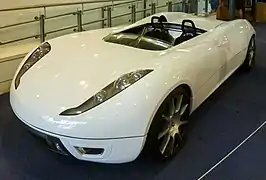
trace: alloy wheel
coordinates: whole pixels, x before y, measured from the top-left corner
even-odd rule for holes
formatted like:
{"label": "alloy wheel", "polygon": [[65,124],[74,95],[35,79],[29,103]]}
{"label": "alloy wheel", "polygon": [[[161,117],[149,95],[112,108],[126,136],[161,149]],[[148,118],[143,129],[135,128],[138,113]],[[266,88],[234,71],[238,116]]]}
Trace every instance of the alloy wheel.
{"label": "alloy wheel", "polygon": [[248,50],[248,62],[249,66],[252,66],[253,64],[253,62],[255,54],[255,42],[254,38],[253,38],[250,43]]}
{"label": "alloy wheel", "polygon": [[182,94],[177,97],[171,98],[169,102],[168,107],[169,107],[167,112],[163,113],[161,117],[164,122],[164,124],[161,129],[157,137],[160,143],[159,145],[159,149],[161,154],[164,158],[170,157],[172,155],[181,147],[184,136],[184,125],[188,123],[188,121],[184,119],[189,109],[189,104],[187,98],[184,94]]}

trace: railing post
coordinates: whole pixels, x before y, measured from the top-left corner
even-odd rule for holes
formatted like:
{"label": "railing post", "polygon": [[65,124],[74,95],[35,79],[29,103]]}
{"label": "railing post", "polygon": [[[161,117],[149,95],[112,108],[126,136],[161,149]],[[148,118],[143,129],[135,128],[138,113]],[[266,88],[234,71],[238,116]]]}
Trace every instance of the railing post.
{"label": "railing post", "polygon": [[40,23],[40,39],[41,43],[45,41],[45,15],[40,15],[39,19]]}
{"label": "railing post", "polygon": [[206,16],[208,14],[208,10],[209,0],[205,0],[205,10]]}
{"label": "railing post", "polygon": [[185,12],[186,12],[186,0],[182,0],[182,11]]}
{"label": "railing post", "polygon": [[169,1],[167,4],[168,6],[168,12],[172,12],[173,11],[172,2],[173,1]]}
{"label": "railing post", "polygon": [[152,3],[151,6],[151,14],[155,14],[156,12],[156,3]]}
{"label": "railing post", "polygon": [[143,0],[143,18],[147,17],[146,16],[146,12],[147,4],[147,0]]}
{"label": "railing post", "polygon": [[229,0],[229,5],[228,3],[229,7],[229,14],[230,20],[234,20],[235,18],[235,1],[233,0]]}
{"label": "railing post", "polygon": [[101,17],[102,19],[101,23],[101,27],[104,28],[105,26],[105,7],[102,7],[101,10]]}
{"label": "railing post", "polygon": [[111,7],[108,7],[107,10],[107,23],[108,27],[112,27],[112,24],[111,19],[112,21],[111,15],[111,11],[112,11]]}
{"label": "railing post", "polygon": [[131,23],[135,23],[136,21],[136,5],[132,5],[131,8]]}
{"label": "railing post", "polygon": [[77,14],[77,28],[78,32],[82,32],[83,31],[82,24],[82,11],[77,11],[76,16]]}
{"label": "railing post", "polygon": [[[197,14],[197,9],[196,11],[197,7],[196,9],[197,0],[190,0],[190,6],[189,4],[190,12],[191,13]],[[209,1],[210,0],[208,0],[208,1]]]}
{"label": "railing post", "polygon": [[193,3],[194,3],[193,6],[194,10],[196,15],[198,15],[198,0],[194,0]]}
{"label": "railing post", "polygon": [[[188,13],[192,13],[191,4],[191,0],[188,0],[186,5],[187,11]],[[207,1],[208,1],[209,0],[207,0]]]}

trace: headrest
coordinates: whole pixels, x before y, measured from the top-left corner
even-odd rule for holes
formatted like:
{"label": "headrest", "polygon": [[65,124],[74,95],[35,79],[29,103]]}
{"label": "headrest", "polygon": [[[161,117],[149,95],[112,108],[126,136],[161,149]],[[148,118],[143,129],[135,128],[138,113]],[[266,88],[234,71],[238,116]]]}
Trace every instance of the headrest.
{"label": "headrest", "polygon": [[160,22],[168,22],[166,17],[163,15],[161,15],[160,18]]}
{"label": "headrest", "polygon": [[167,22],[167,18],[163,15],[159,16],[161,17],[155,16],[154,15],[151,19],[151,23],[155,23],[154,20],[156,20],[160,23]]}

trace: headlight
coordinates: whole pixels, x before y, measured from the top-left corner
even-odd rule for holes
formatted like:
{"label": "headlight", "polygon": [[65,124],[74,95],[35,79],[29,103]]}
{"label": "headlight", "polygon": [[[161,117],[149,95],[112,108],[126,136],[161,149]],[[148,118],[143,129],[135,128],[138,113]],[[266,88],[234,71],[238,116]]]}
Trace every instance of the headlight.
{"label": "headlight", "polygon": [[97,106],[124,90],[142,78],[154,70],[137,70],[139,71],[132,72],[124,75],[119,78],[118,79],[107,86],[93,96],[82,104],[76,107],[68,109],[61,113],[60,115],[70,116],[74,115],[78,115],[83,113]]}
{"label": "headlight", "polygon": [[20,80],[23,75],[37,62],[43,57],[50,52],[51,48],[50,44],[47,42],[45,42],[36,49],[28,58],[19,71],[16,77],[15,82],[15,89],[17,89],[20,83]]}

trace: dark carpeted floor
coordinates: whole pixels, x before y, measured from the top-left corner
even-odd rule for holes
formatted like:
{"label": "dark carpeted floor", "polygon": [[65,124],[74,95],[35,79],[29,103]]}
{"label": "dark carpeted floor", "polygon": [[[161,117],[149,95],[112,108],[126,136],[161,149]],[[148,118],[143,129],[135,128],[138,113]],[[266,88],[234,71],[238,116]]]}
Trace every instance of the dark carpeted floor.
{"label": "dark carpeted floor", "polygon": [[[191,132],[186,146],[172,161],[165,165],[153,164],[142,160],[138,160],[132,163],[120,165],[109,165],[83,162],[59,155],[53,153],[41,147],[26,131],[21,125],[13,114],[9,104],[8,94],[0,96],[0,180],[88,180],[111,179],[136,180],[162,179],[173,180],[195,180],[208,170],[233,149],[251,133],[266,120],[266,53],[265,49],[266,41],[266,25],[260,24],[256,26],[257,32],[257,64],[251,73],[247,74],[236,73],[214,93],[212,97],[208,99],[206,103],[195,112],[191,118],[192,122]],[[265,179],[264,168],[266,165],[266,131],[264,127],[261,130],[203,179],[218,180],[256,180]]]}

